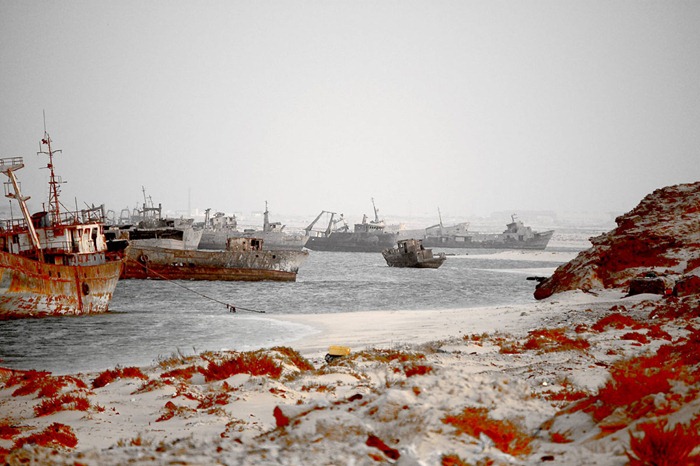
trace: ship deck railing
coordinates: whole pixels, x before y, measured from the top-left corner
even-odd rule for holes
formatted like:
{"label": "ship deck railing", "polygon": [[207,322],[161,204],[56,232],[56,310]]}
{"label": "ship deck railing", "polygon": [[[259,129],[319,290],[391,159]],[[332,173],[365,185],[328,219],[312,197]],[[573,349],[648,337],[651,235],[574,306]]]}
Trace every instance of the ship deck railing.
{"label": "ship deck railing", "polygon": [[23,161],[23,157],[9,157],[7,158],[0,158],[0,172],[3,172],[9,169],[12,170],[16,170],[21,168],[24,166]]}
{"label": "ship deck railing", "polygon": [[7,234],[18,233],[22,232],[27,231],[27,224],[24,219],[13,219],[9,220],[0,220],[0,232],[3,234]]}
{"label": "ship deck railing", "polygon": [[[58,220],[51,222],[47,225],[41,225],[33,224],[38,228],[45,228],[51,226],[74,226],[100,223],[104,223],[102,216],[93,212],[89,212],[81,211],[80,213],[68,212],[60,214]],[[12,233],[26,231],[28,228],[27,222],[22,218],[18,219],[10,219],[0,220],[0,232],[5,233]]]}

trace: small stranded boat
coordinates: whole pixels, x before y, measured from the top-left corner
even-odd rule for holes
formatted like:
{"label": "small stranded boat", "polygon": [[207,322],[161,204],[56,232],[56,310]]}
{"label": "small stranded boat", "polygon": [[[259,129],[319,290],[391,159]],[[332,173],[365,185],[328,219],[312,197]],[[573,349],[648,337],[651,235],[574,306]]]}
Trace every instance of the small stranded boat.
{"label": "small stranded boat", "polygon": [[416,239],[406,239],[397,241],[397,247],[386,249],[381,253],[389,266],[396,267],[425,268],[439,268],[446,259],[445,253],[440,253],[433,255],[432,249],[426,249],[423,247],[422,240]]}

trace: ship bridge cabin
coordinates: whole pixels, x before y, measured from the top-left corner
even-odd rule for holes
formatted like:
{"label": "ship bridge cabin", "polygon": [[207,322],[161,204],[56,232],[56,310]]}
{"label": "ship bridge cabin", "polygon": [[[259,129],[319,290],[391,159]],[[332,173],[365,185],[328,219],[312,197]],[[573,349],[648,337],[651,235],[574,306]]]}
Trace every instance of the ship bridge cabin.
{"label": "ship bridge cabin", "polygon": [[[86,223],[81,223],[76,217],[70,214],[63,214],[58,224],[51,225],[50,216],[48,212],[37,212],[31,216],[32,226],[37,238],[44,262],[59,265],[92,265],[104,263],[107,247],[102,224],[91,218],[84,219]],[[31,231],[25,220],[8,220],[0,224],[0,250],[36,259],[39,255],[31,237]]]}
{"label": "ship bridge cabin", "polygon": [[371,223],[359,223],[354,225],[354,231],[357,233],[366,233],[379,232],[383,232],[384,228],[385,228],[383,224],[379,225]]}
{"label": "ship bridge cabin", "polygon": [[367,216],[363,215],[362,223],[356,223],[354,226],[354,231],[357,233],[380,233],[384,231],[385,227],[384,222],[377,219],[375,221],[367,222]]}

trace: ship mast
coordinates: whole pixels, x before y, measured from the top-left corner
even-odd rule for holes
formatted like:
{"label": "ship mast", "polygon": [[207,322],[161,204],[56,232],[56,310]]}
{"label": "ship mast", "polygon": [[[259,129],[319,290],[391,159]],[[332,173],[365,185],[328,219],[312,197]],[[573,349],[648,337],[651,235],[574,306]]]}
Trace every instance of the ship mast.
{"label": "ship mast", "polygon": [[265,203],[264,220],[263,231],[266,232],[270,231],[269,216],[268,207],[268,203],[266,200]]}
{"label": "ship mast", "polygon": [[44,115],[44,137],[41,141],[41,144],[47,146],[47,150],[45,152],[40,145],[40,151],[36,153],[38,154],[48,155],[49,161],[46,167],[50,170],[49,187],[49,211],[52,222],[52,225],[61,225],[60,213],[59,191],[59,186],[58,185],[62,183],[61,179],[55,175],[53,157],[55,153],[61,152],[61,150],[52,150],[51,143],[51,139],[46,129],[45,114]]}

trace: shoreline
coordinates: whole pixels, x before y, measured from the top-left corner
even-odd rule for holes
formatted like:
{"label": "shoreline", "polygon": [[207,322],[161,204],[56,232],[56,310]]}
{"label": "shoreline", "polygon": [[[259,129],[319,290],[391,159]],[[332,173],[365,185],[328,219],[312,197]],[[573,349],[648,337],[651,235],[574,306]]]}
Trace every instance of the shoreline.
{"label": "shoreline", "polygon": [[588,305],[603,306],[640,301],[638,297],[627,298],[619,291],[608,291],[597,296],[577,291],[563,294],[553,299],[518,305],[513,304],[467,308],[428,310],[363,311],[321,314],[292,314],[270,317],[276,320],[300,324],[316,328],[316,332],[288,343],[301,353],[316,356],[325,352],[329,345],[349,346],[353,349],[365,349],[371,347],[391,347],[396,345],[419,344],[443,339],[456,338],[475,333],[510,332],[520,334],[555,319],[562,307],[579,307]]}

